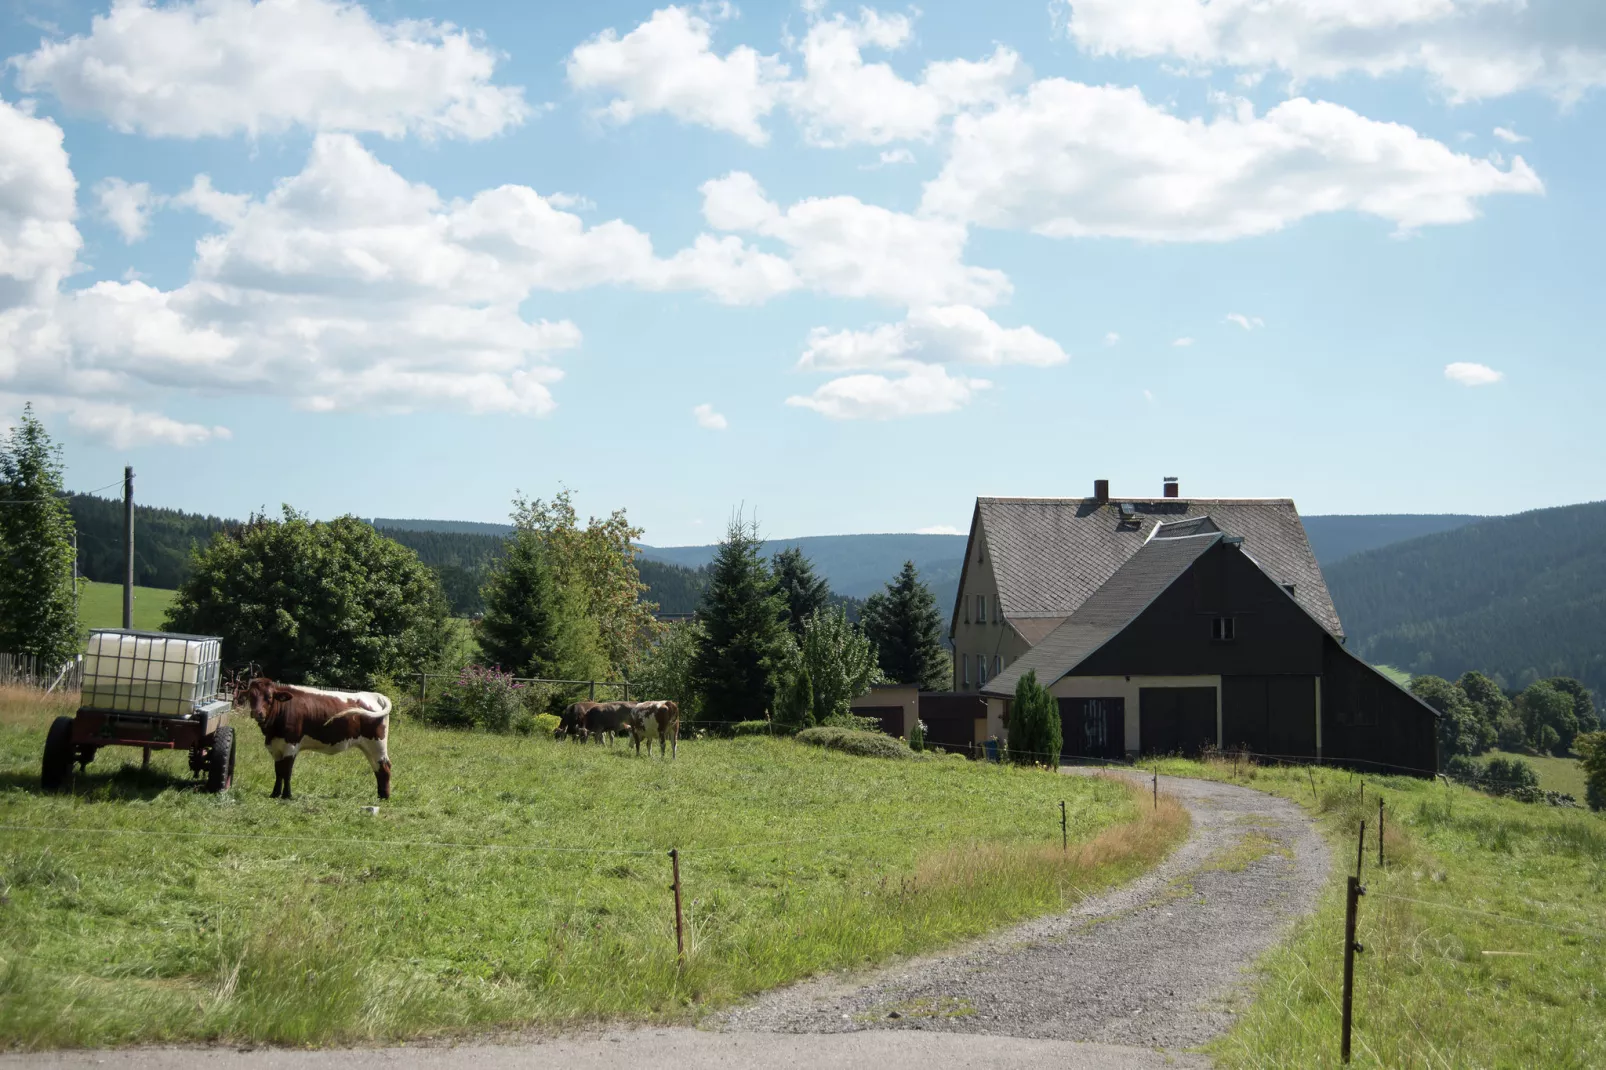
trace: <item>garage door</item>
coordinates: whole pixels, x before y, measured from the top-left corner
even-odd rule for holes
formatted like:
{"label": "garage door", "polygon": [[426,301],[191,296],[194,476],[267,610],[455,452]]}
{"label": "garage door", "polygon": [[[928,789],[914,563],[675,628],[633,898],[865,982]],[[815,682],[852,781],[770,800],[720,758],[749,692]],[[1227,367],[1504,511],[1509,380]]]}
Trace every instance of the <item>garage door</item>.
{"label": "garage door", "polygon": [[1125,753],[1125,722],[1124,697],[1102,698],[1062,698],[1058,700],[1062,725],[1063,757],[1070,758],[1122,759]]}
{"label": "garage door", "polygon": [[1313,676],[1229,676],[1223,678],[1223,746],[1245,746],[1258,753],[1296,757],[1313,757],[1315,752],[1315,686]]}
{"label": "garage door", "polygon": [[1140,745],[1142,754],[1172,754],[1197,755],[1205,745],[1215,743],[1217,735],[1217,701],[1215,688],[1140,688]]}

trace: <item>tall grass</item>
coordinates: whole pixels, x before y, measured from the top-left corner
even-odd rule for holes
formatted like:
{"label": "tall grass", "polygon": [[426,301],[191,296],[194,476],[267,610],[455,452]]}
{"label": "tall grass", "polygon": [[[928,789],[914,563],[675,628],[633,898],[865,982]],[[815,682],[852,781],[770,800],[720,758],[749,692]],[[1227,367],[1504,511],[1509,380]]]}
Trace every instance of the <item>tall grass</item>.
{"label": "tall grass", "polygon": [[[1586,812],[1492,798],[1466,788],[1418,779],[1353,775],[1340,770],[1240,767],[1236,779],[1231,761],[1161,763],[1161,772],[1234,780],[1293,799],[1316,814],[1334,849],[1334,876],[1313,918],[1299,924],[1292,939],[1268,955],[1255,1003],[1211,1050],[1225,1067],[1338,1066],[1345,875],[1354,871],[1360,822],[1368,827],[1362,875],[1368,894],[1360,900],[1355,998],[1354,1066],[1593,1067],[1606,1065],[1606,822]],[[1378,868],[1375,841],[1378,795],[1385,799],[1385,867]]]}
{"label": "tall grass", "polygon": [[[372,817],[372,774],[355,755],[305,757],[297,762],[294,803],[269,800],[271,763],[251,723],[240,724],[236,790],[217,798],[190,789],[183,755],[162,754],[141,774],[138,751],[103,751],[69,797],[37,795],[38,755],[53,706],[0,695],[0,826],[0,1005],[0,1044],[19,1048],[187,1040],[230,1040],[298,1044],[373,1040],[604,1020],[686,1021],[750,993],[808,975],[931,948],[1062,907],[1150,865],[1185,833],[1186,815],[1173,805],[1152,813],[1124,784],[961,762],[895,762],[851,757],[780,740],[685,741],[677,761],[634,758],[625,749],[446,731],[399,721],[393,735],[396,796]],[[676,960],[667,848],[680,847],[690,948],[683,968]],[[1059,850],[1059,799],[1071,810],[1071,851]]]}

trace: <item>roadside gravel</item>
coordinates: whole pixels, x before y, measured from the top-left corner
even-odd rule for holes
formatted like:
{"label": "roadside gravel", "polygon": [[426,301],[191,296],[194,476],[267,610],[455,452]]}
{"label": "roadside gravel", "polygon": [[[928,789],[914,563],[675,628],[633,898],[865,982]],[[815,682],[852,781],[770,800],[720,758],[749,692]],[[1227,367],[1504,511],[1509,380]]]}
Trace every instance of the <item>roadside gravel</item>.
{"label": "roadside gravel", "polygon": [[704,1028],[791,1033],[835,1033],[868,1030],[914,1030],[1091,1042],[1154,1051],[1185,1052],[1227,1029],[1252,980],[1252,965],[1296,917],[1312,910],[1329,869],[1327,846],[1297,806],[1257,791],[1209,781],[1161,778],[1161,788],[1188,807],[1194,824],[1186,842],[1151,874],[1065,913],[1024,924],[948,954],[914,960],[861,976],[831,976],[779,990],[706,1023]]}

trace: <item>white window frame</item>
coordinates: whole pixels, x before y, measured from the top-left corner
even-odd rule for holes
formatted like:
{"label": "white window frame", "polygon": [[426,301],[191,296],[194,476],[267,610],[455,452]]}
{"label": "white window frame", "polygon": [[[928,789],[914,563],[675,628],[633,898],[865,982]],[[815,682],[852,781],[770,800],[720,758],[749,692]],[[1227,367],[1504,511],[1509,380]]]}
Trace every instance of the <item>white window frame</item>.
{"label": "white window frame", "polygon": [[1223,642],[1231,642],[1236,640],[1236,629],[1235,618],[1230,616],[1213,617],[1212,624],[1212,641]]}
{"label": "white window frame", "polygon": [[985,594],[979,594],[976,596],[977,602],[977,612],[976,623],[981,624],[986,624],[986,598]]}
{"label": "white window frame", "polygon": [[967,654],[960,654],[960,660],[961,682],[963,687],[969,688],[970,684],[970,656]]}
{"label": "white window frame", "polygon": [[987,679],[987,663],[985,654],[979,654],[977,657],[978,679],[977,684],[978,688],[985,686]]}

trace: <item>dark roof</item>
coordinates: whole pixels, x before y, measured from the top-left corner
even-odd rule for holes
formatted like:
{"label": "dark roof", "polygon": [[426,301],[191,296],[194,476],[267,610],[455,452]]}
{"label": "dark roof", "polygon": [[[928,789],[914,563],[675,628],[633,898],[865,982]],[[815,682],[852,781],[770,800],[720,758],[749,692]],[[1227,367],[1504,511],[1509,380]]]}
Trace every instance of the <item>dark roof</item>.
{"label": "dark roof", "polygon": [[1295,600],[1331,634],[1342,636],[1342,625],[1292,499],[1112,499],[1104,504],[1093,499],[977,498],[976,510],[998,587],[999,607],[1007,621],[1021,630],[1024,619],[1066,617],[1074,613],[1144,545],[1159,525],[1208,517],[1223,533],[1244,538],[1243,549],[1281,586],[1293,585]]}
{"label": "dark roof", "polygon": [[1063,623],[980,689],[985,695],[1012,695],[1020,678],[1034,669],[1042,686],[1053,683],[1118,634],[1206,552],[1225,537],[1219,532],[1209,532],[1196,535],[1154,539],[1139,549]]}

